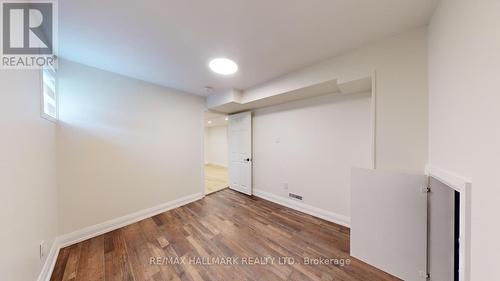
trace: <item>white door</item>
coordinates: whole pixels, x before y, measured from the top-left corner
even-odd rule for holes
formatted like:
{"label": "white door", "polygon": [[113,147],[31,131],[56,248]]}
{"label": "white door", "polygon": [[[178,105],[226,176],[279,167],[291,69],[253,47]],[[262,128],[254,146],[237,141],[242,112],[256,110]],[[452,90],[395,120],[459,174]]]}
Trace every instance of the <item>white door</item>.
{"label": "white door", "polygon": [[250,111],[229,116],[228,133],[229,159],[229,184],[231,189],[250,195],[252,194],[252,116]]}
{"label": "white door", "polygon": [[423,175],[403,174],[377,170],[354,168],[352,172],[351,193],[351,255],[363,261],[406,281],[424,281],[427,273],[427,195],[426,191],[427,183],[427,177]]}

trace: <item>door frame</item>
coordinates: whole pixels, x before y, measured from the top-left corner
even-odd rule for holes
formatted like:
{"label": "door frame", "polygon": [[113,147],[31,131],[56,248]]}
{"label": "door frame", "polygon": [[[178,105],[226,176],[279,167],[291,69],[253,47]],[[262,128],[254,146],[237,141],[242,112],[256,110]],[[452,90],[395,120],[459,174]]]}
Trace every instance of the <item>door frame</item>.
{"label": "door frame", "polygon": [[201,190],[202,198],[206,196],[206,192],[205,171],[205,160],[206,162],[205,156],[205,152],[207,148],[205,146],[206,139],[205,132],[206,129],[205,118],[206,113],[210,111],[209,109],[205,109],[203,112],[201,120],[201,137],[202,141],[201,144],[202,150],[201,148],[202,154],[201,160],[202,158],[201,165]]}

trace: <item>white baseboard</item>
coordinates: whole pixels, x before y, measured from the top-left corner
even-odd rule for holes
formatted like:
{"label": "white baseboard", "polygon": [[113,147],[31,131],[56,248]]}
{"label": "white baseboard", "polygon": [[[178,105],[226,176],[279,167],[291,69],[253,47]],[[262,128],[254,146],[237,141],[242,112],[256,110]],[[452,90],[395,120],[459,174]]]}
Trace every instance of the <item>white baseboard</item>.
{"label": "white baseboard", "polygon": [[58,238],[55,238],[50,250],[49,254],[46,259],[43,266],[38,278],[37,281],[50,281],[50,278],[52,273],[60,250]]}
{"label": "white baseboard", "polygon": [[114,219],[95,225],[84,228],[67,234],[62,235],[56,238],[39,276],[38,281],[49,281],[60,249],[83,241],[106,233],[131,224],[167,211],[187,204],[198,200],[204,197],[204,193],[198,193],[186,196],[151,208],[146,209],[127,215]]}
{"label": "white baseboard", "polygon": [[346,227],[350,227],[350,218],[346,216],[338,214],[300,202],[264,191],[254,189],[252,193],[256,196],[287,207],[310,215],[335,223]]}

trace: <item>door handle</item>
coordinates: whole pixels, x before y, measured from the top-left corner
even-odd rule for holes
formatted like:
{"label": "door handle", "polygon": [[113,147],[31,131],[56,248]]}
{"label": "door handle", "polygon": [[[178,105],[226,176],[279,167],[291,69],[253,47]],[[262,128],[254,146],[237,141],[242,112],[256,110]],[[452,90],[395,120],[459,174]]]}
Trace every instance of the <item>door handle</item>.
{"label": "door handle", "polygon": [[251,159],[250,158],[246,158],[247,159],[243,159],[245,160],[243,161],[250,162]]}

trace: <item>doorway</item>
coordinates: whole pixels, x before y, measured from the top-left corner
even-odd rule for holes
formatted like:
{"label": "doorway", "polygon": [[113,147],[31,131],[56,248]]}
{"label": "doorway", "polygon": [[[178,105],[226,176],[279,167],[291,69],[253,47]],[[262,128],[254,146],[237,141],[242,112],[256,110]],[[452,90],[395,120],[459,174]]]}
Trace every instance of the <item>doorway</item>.
{"label": "doorway", "polygon": [[205,174],[205,194],[207,195],[229,187],[228,166],[228,116],[224,114],[208,111],[205,114],[204,142],[205,152],[204,156],[205,160],[204,170]]}

